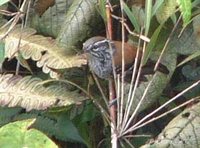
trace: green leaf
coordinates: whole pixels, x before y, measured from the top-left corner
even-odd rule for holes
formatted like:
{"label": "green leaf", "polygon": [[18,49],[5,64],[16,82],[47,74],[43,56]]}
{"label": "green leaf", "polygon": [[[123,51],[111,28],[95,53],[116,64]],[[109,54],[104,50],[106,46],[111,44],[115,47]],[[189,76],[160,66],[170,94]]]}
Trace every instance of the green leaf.
{"label": "green leaf", "polygon": [[[77,47],[75,47],[81,43],[84,39],[94,33],[95,30],[97,30],[96,28],[101,27],[99,26],[101,23],[101,19],[99,19],[99,17],[96,7],[98,1],[96,0],[74,0],[72,4],[68,10],[66,16],[62,19],[64,20],[62,26],[61,24],[61,29],[58,36],[57,35],[56,41],[60,46],[65,48],[65,52],[71,53],[76,53]],[[96,29],[94,30],[91,29],[94,28]]]}
{"label": "green leaf", "polygon": [[200,2],[199,0],[194,0],[192,3],[192,7],[196,7]]}
{"label": "green leaf", "polygon": [[182,14],[184,25],[185,26],[190,22],[191,14],[192,5],[191,0],[177,0],[178,4],[179,4],[180,10]]}
{"label": "green leaf", "polygon": [[85,143],[81,136],[80,135],[77,129],[73,123],[69,118],[68,120],[68,116],[65,114],[63,114],[63,116],[62,114],[58,120],[58,126],[60,129],[60,134],[61,134],[65,135],[68,139],[82,143]]}
{"label": "green leaf", "polygon": [[165,21],[167,21],[169,17],[171,17],[176,11],[176,9],[177,5],[178,5],[176,0],[165,0],[156,12],[156,17],[157,19],[160,24],[165,23]]}
{"label": "green leaf", "polygon": [[140,32],[140,28],[139,23],[138,23],[136,18],[131,11],[128,6],[124,3],[123,2],[123,7],[126,14],[130,20],[132,24],[138,33]]}
{"label": "green leaf", "polygon": [[147,46],[147,50],[146,50],[143,62],[143,65],[145,65],[148,59],[152,52],[152,51],[154,48],[156,44],[156,42],[157,40],[163,25],[161,24],[155,31],[152,36],[150,40],[150,42]]}
{"label": "green leaf", "polygon": [[105,4],[106,6],[106,1],[105,0],[101,0],[100,2],[99,0],[99,7],[97,9],[104,20],[106,23],[107,18],[106,20],[106,9]]}
{"label": "green leaf", "polygon": [[154,7],[153,5],[152,16],[154,16],[155,15],[158,9],[162,4],[164,1],[165,0],[157,0],[155,3]]}
{"label": "green leaf", "polygon": [[175,147],[179,147],[179,148],[183,147],[187,148],[191,147],[196,148],[200,146],[200,130],[199,126],[200,120],[199,113],[200,115],[200,103],[194,103],[188,107],[182,112],[168,123],[168,124],[163,130],[162,128],[162,133],[159,134],[154,141],[149,142],[149,143],[142,146],[139,148],[158,148]]}
{"label": "green leaf", "polygon": [[4,49],[5,45],[5,44],[1,42],[0,43],[0,69],[2,65],[2,64],[5,59],[5,47]]}
{"label": "green leaf", "polygon": [[150,25],[152,14],[152,0],[146,0],[145,7],[145,35],[147,36],[149,31]]}
{"label": "green leaf", "polygon": [[10,1],[8,0],[1,0],[0,2],[0,6]]}
{"label": "green leaf", "polygon": [[29,129],[32,124],[34,123],[35,119],[29,119],[27,120],[19,121],[12,123],[10,123],[0,128],[0,144],[2,148],[13,148],[11,147],[20,148],[24,147],[31,148],[40,148],[38,147],[47,148],[57,148],[56,144],[51,141],[48,137],[39,131],[35,129]]}

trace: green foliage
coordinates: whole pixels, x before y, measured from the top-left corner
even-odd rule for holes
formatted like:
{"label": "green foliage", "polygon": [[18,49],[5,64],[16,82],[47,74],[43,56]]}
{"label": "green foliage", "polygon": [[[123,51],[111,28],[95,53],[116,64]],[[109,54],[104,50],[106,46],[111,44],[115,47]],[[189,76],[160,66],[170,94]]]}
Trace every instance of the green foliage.
{"label": "green foliage", "polygon": [[177,5],[177,1],[175,0],[165,0],[162,4],[157,11],[156,16],[158,20],[158,22],[161,24],[166,22],[164,21],[168,21],[166,20],[173,15],[174,15],[174,14],[176,10]]}
{"label": "green foliage", "polygon": [[127,3],[123,3],[124,7],[123,5],[124,9],[124,10],[126,14],[130,20],[135,29],[139,34],[140,31],[140,27],[136,19],[136,18],[133,14],[129,8],[126,4]]}
{"label": "green foliage", "polygon": [[147,36],[149,32],[150,25],[152,16],[152,7],[153,3],[152,5],[152,0],[146,0],[145,3],[146,1],[145,6],[145,35]]}
{"label": "green foliage", "polygon": [[150,42],[147,46],[147,47],[144,58],[143,63],[143,65],[145,65],[154,48],[155,48],[156,41],[157,41],[161,30],[162,30],[163,25],[160,25],[155,31],[151,37]]}
{"label": "green foliage", "polygon": [[177,0],[182,14],[184,25],[185,26],[190,22],[191,16],[192,3],[191,0]]}
{"label": "green foliage", "polygon": [[89,34],[91,34],[91,26],[97,26],[99,21],[98,14],[95,7],[97,3],[97,1],[95,0],[74,0],[72,4],[67,12],[67,13],[59,34],[57,38],[57,42],[62,46],[66,48],[65,50],[71,53],[72,52],[73,54],[76,45],[79,41],[83,41],[87,36]]}
{"label": "green foliage", "polygon": [[103,19],[105,23],[106,21],[107,23],[106,14],[106,9],[105,4],[106,6],[106,0],[103,0],[99,1],[99,7],[98,5],[97,9],[99,12],[99,13]]}
{"label": "green foliage", "polygon": [[57,148],[57,147],[49,138],[39,131],[34,129],[29,129],[32,124],[34,123],[35,119],[28,119],[28,120],[13,122],[15,123],[10,123],[0,128],[0,143],[1,147],[5,148],[6,147],[14,147],[19,148],[24,147],[39,148],[37,147],[50,148]]}
{"label": "green foliage", "polygon": [[0,70],[2,67],[2,65],[5,59],[5,47],[4,49],[5,45],[3,42],[0,42]]}
{"label": "green foliage", "polygon": [[[106,108],[102,102],[101,96],[97,93],[95,85],[90,86],[90,80],[88,80],[87,69],[81,65],[86,65],[87,61],[84,56],[79,54],[83,42],[86,38],[91,37],[94,32],[99,35],[105,32],[101,23],[101,17],[107,22],[106,17],[105,0],[80,0],[70,1],[56,0],[54,5],[47,10],[40,16],[32,10],[30,14],[25,14],[32,20],[25,23],[27,25],[31,24],[35,29],[19,25],[15,26],[13,24],[19,16],[14,13],[7,27],[0,28],[0,38],[8,33],[1,42],[0,47],[0,64],[7,62],[6,58],[12,59],[16,58],[21,65],[30,71],[18,69],[20,74],[16,76],[3,69],[5,74],[0,75],[0,105],[5,106],[0,108],[0,126],[4,126],[0,129],[0,146],[5,141],[8,147],[12,147],[14,142],[17,142],[15,146],[24,147],[35,143],[35,147],[56,147],[47,137],[36,130],[41,131],[58,142],[64,142],[64,146],[68,146],[68,142],[74,143],[78,143],[78,146],[86,146],[90,148],[99,147],[110,147],[110,128],[104,115],[110,108]],[[186,88],[199,79],[200,75],[199,50],[199,24],[198,11],[194,12],[193,8],[198,9],[199,4],[198,0],[194,1],[186,0],[147,0],[138,5],[123,2],[123,7],[124,11],[131,23],[134,31],[138,34],[142,31],[142,35],[150,38],[150,42],[144,44],[146,48],[143,59],[143,65],[148,64],[148,60],[157,61],[163,48],[166,48],[159,62],[169,70],[168,74],[158,71],[143,75],[146,80],[142,81],[136,86],[132,87],[130,83],[123,84],[125,94],[123,94],[126,101],[128,97],[128,93],[134,94],[133,103],[125,102],[123,108],[129,106],[131,111],[127,115],[128,120],[137,107],[138,110],[137,118],[130,122],[129,126],[124,121],[115,129],[121,145],[126,140],[125,148],[132,145],[139,147],[149,140],[149,136],[145,136],[145,128],[122,135],[123,131],[123,125],[128,127],[136,123],[140,119],[146,116],[144,110],[149,113],[148,107],[155,107],[157,99],[163,104],[170,97]],[[158,139],[164,137],[161,131],[166,124],[160,128],[149,126],[153,130],[148,130],[147,134],[154,136],[161,132]],[[193,97],[199,96],[199,86],[184,95],[187,99]],[[85,101],[90,96],[94,94],[97,99],[92,100],[98,105],[102,105],[103,110],[99,111],[91,101]],[[181,13],[183,24],[179,24],[171,33],[177,18]],[[182,131],[177,131],[174,138],[170,136],[172,143],[176,143],[177,139],[181,134],[186,134]],[[179,65],[179,69],[176,71],[177,60],[181,54],[187,56]],[[144,137],[132,138],[132,133],[137,133]],[[197,114],[189,109],[189,111],[194,117],[199,120]],[[38,72],[44,74],[50,74],[42,79]],[[37,0],[37,5],[42,7],[46,5]],[[22,6],[18,9],[24,13],[28,13]],[[196,135],[200,136],[196,132],[189,132],[190,136]],[[0,16],[0,24],[3,25],[5,20]],[[7,0],[1,0],[0,6],[8,2]],[[112,5],[119,6],[119,1],[115,1]],[[104,91],[107,85],[100,82]],[[13,64],[7,63],[4,68],[10,67]],[[186,120],[189,122],[197,127],[195,122]],[[144,41],[140,40],[140,46],[142,47]],[[7,32],[10,28],[9,24],[11,24],[11,32]],[[184,124],[183,131],[188,127]],[[3,137],[4,132],[9,136]],[[117,11],[120,7],[113,7]],[[43,36],[43,35],[50,36],[56,39]],[[182,124],[175,119],[175,123]],[[173,108],[177,105],[174,101]],[[23,142],[21,137],[26,137]],[[23,14],[20,14],[20,18],[23,18]],[[169,89],[174,92],[168,93]],[[32,78],[31,74],[37,76]],[[141,103],[140,108],[136,106]],[[166,117],[167,121],[172,120]],[[120,114],[120,118],[125,116]],[[193,21],[190,26],[191,18]],[[120,13],[115,16],[121,16]],[[129,25],[128,21],[124,22]],[[47,140],[46,144],[43,139]],[[115,15],[115,11],[111,12]],[[170,95],[165,97],[162,95]],[[21,120],[21,122],[13,122]],[[148,90],[145,89],[150,86]]]}
{"label": "green foliage", "polygon": [[[36,30],[35,30],[31,28],[24,28],[24,32],[21,32],[21,26],[19,25],[14,28],[10,34],[6,37],[5,44],[5,58],[9,58],[18,57],[20,62],[27,67],[24,60],[31,59],[37,62],[37,67],[42,67],[43,72],[46,73],[50,73],[51,78],[55,78],[59,77],[59,74],[54,70],[57,69],[62,69],[74,67],[80,67],[80,66],[85,64],[87,62],[86,61],[83,57],[69,54],[64,48],[60,48],[55,42],[55,40],[51,39],[48,38],[41,35],[36,35]],[[3,28],[5,29],[0,29],[0,36],[4,34],[5,34],[8,28]]]}
{"label": "green foliage", "polygon": [[165,0],[158,0],[154,3],[156,4],[153,6],[152,12],[152,16],[154,16],[157,12],[160,7],[164,1]]}
{"label": "green foliage", "polygon": [[14,117],[18,115],[19,113],[23,111],[23,109],[18,107],[12,108],[4,107],[0,107],[0,126],[2,126],[12,121]]}
{"label": "green foliage", "polygon": [[19,76],[14,76],[10,74],[6,74],[8,75],[1,75],[0,78],[0,94],[1,92],[0,101],[1,99],[0,104],[3,106],[8,105],[9,107],[13,107],[20,106],[27,109],[29,111],[33,109],[42,110],[46,109],[50,107],[63,106],[68,106],[77,102],[85,100],[87,98],[79,96],[77,92],[73,91],[67,91],[66,88],[61,85],[57,84],[58,85],[51,85],[47,87],[43,86],[41,82],[43,81],[39,78],[33,78],[29,76],[23,78]]}
{"label": "green foliage", "polygon": [[6,3],[10,1],[8,0],[1,0],[0,2],[0,6],[1,6]]}
{"label": "green foliage", "polygon": [[156,140],[152,141],[151,144],[147,144],[141,147],[142,148],[150,148],[155,147],[153,148],[168,147],[174,147],[178,146],[183,147],[199,147],[200,138],[200,131],[199,133],[200,128],[198,123],[200,122],[199,111],[200,104],[198,103],[185,110],[172,120],[164,129],[158,136]]}

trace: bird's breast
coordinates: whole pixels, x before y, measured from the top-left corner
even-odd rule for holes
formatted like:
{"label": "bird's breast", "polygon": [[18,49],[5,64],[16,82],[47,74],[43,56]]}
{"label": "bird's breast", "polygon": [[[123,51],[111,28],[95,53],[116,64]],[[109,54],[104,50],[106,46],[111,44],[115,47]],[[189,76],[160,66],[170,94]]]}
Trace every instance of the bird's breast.
{"label": "bird's breast", "polygon": [[100,59],[96,57],[88,58],[91,59],[87,62],[89,62],[89,66],[92,71],[99,77],[103,79],[108,79],[112,74],[112,60],[110,59],[111,60],[106,59],[102,60],[98,60]]}

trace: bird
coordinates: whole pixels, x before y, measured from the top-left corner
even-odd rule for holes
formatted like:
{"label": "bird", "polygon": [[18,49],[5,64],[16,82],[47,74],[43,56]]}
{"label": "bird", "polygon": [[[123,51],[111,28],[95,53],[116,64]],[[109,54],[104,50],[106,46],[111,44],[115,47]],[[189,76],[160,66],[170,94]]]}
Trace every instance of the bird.
{"label": "bird", "polygon": [[[99,77],[103,79],[108,79],[113,77],[113,65],[115,66],[114,69],[116,73],[120,73],[121,72],[122,60],[122,42],[120,41],[116,41],[108,39],[102,36],[95,36],[90,38],[83,43],[83,51],[87,54],[88,64],[92,72],[93,72]],[[124,43],[124,56],[125,70],[126,70],[133,66],[137,52],[137,50],[139,50],[138,59],[139,62],[143,53],[135,46],[128,43]],[[159,66],[164,67],[166,73],[168,73],[168,71],[166,67],[160,64],[159,65]],[[154,72],[153,71],[153,66],[152,69],[150,73]]]}

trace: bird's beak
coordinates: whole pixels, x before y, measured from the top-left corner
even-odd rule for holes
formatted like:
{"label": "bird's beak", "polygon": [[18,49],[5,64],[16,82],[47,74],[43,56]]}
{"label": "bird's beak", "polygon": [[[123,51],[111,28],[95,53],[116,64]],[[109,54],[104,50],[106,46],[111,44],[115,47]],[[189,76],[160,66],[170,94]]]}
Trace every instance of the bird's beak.
{"label": "bird's beak", "polygon": [[82,48],[85,53],[87,49],[85,46],[85,43],[83,43],[83,48]]}
{"label": "bird's beak", "polygon": [[85,53],[89,53],[90,49],[91,48],[88,48],[83,42],[83,48],[82,48]]}

